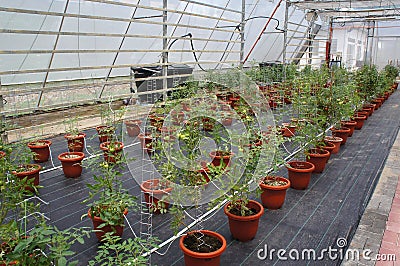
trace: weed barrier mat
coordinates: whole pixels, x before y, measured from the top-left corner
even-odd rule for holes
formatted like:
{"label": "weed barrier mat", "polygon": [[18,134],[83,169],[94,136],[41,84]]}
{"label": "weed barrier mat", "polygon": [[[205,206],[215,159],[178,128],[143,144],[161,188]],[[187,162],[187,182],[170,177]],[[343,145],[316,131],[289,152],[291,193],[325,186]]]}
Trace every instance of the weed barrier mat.
{"label": "weed barrier mat", "polygon": [[[341,149],[339,153],[332,156],[322,174],[313,174],[308,189],[303,191],[288,189],[284,206],[278,210],[266,210],[261,218],[257,235],[252,241],[244,243],[239,242],[231,238],[227,218],[221,209],[209,218],[204,220],[201,225],[204,229],[216,231],[227,239],[227,248],[221,259],[221,265],[338,265],[341,261],[339,252],[331,258],[326,254],[320,260],[316,259],[302,260],[302,252],[312,249],[318,258],[324,249],[338,249],[338,238],[342,241],[339,245],[349,244],[380,175],[391,147],[397,135],[400,123],[399,106],[400,96],[397,90],[365,123],[362,130],[356,130],[354,134]],[[87,212],[88,207],[81,202],[89,195],[85,184],[92,182],[94,172],[84,169],[81,177],[74,179],[65,178],[61,169],[41,173],[39,196],[51,204],[42,206],[42,212],[51,219],[50,223],[61,229],[86,226],[92,228],[91,220],[81,216]],[[152,253],[150,261],[150,265],[184,265],[183,254],[179,248],[178,239],[157,251],[166,255]],[[85,239],[85,245],[75,245],[72,249],[77,252],[70,260],[79,260],[79,265],[84,265],[95,256],[99,244],[93,233],[90,239]],[[152,230],[154,235],[165,241],[174,235],[169,226],[171,216],[167,213],[162,215],[154,215],[152,219],[153,225]],[[124,188],[129,189],[130,193],[140,198],[140,189],[128,168],[124,168],[122,178]],[[62,135],[52,139],[52,157],[56,166],[60,165],[56,156],[67,149],[66,141]],[[128,212],[127,218],[138,236],[140,229],[140,212]],[[88,135],[87,145],[98,150],[99,143],[94,129],[84,132]],[[277,250],[284,249],[287,260],[278,260]],[[123,238],[135,237],[126,225]],[[289,258],[290,250],[295,258],[299,252],[299,260]],[[139,171],[143,166],[139,159],[136,163]],[[281,175],[287,177],[287,169],[281,169]],[[132,154],[133,157],[141,158],[142,154]],[[51,162],[43,164],[51,169]],[[206,210],[207,206],[202,206],[202,211]],[[272,250],[276,249],[274,253],[266,253]]]}

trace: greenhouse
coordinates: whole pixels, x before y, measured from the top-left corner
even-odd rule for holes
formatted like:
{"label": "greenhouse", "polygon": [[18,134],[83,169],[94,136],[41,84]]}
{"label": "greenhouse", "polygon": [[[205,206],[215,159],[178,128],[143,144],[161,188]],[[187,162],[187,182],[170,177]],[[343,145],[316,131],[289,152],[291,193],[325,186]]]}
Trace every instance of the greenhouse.
{"label": "greenhouse", "polygon": [[0,265],[214,265],[398,265],[400,260],[400,103],[397,87],[400,82],[400,51],[397,42],[400,37],[400,0],[211,0],[0,0],[0,175]]}

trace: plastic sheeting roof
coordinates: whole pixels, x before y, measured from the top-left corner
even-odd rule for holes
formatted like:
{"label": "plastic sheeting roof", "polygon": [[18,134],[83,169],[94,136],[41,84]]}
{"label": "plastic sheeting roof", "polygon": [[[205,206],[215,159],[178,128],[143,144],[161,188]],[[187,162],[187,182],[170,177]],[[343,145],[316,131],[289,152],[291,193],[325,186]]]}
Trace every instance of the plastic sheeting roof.
{"label": "plastic sheeting roof", "polygon": [[361,0],[357,1],[353,0],[338,0],[334,1],[328,0],[324,1],[320,0],[291,0],[290,2],[301,9],[310,10],[315,10],[318,14],[326,17],[349,18],[362,18],[376,20],[396,19],[396,17],[400,17],[400,0],[377,0],[373,1],[369,0]]}

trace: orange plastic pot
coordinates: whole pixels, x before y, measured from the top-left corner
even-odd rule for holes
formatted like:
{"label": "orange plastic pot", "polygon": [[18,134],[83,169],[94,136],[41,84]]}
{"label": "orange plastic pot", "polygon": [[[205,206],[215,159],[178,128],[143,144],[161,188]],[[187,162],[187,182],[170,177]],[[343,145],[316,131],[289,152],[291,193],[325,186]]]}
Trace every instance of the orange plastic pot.
{"label": "orange plastic pot", "polygon": [[127,132],[129,137],[137,137],[140,133],[140,127],[142,123],[142,121],[140,120],[127,120],[123,123],[125,123]]}
{"label": "orange plastic pot", "polygon": [[39,163],[48,161],[48,160],[50,156],[50,148],[49,148],[52,143],[50,140],[40,140],[38,141],[30,142],[27,144],[30,149],[34,154],[34,161]]}
{"label": "orange plastic pot", "polygon": [[214,151],[209,154],[212,159],[212,164],[215,166],[219,166],[222,161],[225,167],[230,166],[231,158],[234,154],[235,153],[230,152],[226,155],[224,152],[220,151]]}
{"label": "orange plastic pot", "polygon": [[64,138],[67,139],[68,146],[68,150],[71,152],[82,152],[84,147],[85,140],[86,134],[84,133],[78,133],[78,135],[65,134]]}
{"label": "orange plastic pot", "polygon": [[355,127],[356,130],[361,130],[364,124],[364,122],[366,118],[366,116],[360,115],[354,117],[351,119],[357,122],[357,123]]}
{"label": "orange plastic pot", "polygon": [[85,156],[83,152],[64,152],[59,155],[58,158],[61,162],[63,170],[65,177],[70,178],[76,178],[80,176],[81,176],[82,171],[82,167],[81,163]]}
{"label": "orange plastic pot", "polygon": [[29,181],[29,186],[26,186],[25,189],[26,190],[33,192],[34,192],[34,190],[33,186],[35,186],[35,187],[39,185],[39,175],[40,171],[42,168],[40,165],[36,164],[27,164],[26,167],[28,168],[32,168],[32,169],[28,171],[20,172],[13,171],[13,174],[21,179],[27,178],[26,179],[28,183]]}
{"label": "orange plastic pot", "polygon": [[311,178],[312,172],[314,171],[315,167],[312,163],[304,161],[290,161],[292,162],[288,162],[288,163],[290,167],[287,166],[288,174],[291,185],[291,189],[292,188],[299,190],[303,190],[307,189],[308,186]]}
{"label": "orange plastic pot", "polygon": [[[184,260],[186,266],[220,266],[220,257],[226,249],[226,242],[225,238],[221,235],[215,232],[207,230],[200,230],[198,231],[189,232],[187,235],[185,235],[180,238],[179,245],[184,254]],[[184,245],[184,241],[188,234],[192,233],[195,232],[200,232],[206,235],[214,237],[218,239],[222,244],[221,248],[213,252],[205,253],[196,252],[189,249]]]}
{"label": "orange plastic pot", "polygon": [[325,139],[325,141],[327,141],[335,145],[335,147],[332,151],[331,154],[336,154],[338,153],[340,149],[340,145],[341,145],[343,139],[339,137],[330,136],[326,136]]}
{"label": "orange plastic pot", "polygon": [[125,145],[121,142],[116,141],[112,143],[116,146],[115,147],[113,151],[110,151],[110,147],[111,143],[109,142],[105,142],[100,144],[100,149],[103,150],[104,160],[107,162],[111,163],[115,163],[121,159],[122,153],[122,151],[124,146]]}
{"label": "orange plastic pot", "polygon": [[[92,217],[91,213],[89,208],[88,213],[88,217],[92,220],[94,231],[95,229],[95,234],[99,242],[100,241],[101,241],[106,233],[110,232],[114,232],[114,235],[117,236],[122,237],[123,234],[124,224],[120,225],[114,225],[116,226],[109,225],[101,226],[106,222],[100,218],[96,216]],[[125,209],[123,213],[126,216],[128,212],[128,209]]]}
{"label": "orange plastic pot", "polygon": [[342,128],[331,128],[332,134],[333,136],[342,138],[341,146],[342,145],[344,145],[347,141],[348,136],[349,136],[351,130],[349,128],[345,127],[340,127]]}
{"label": "orange plastic pot", "polygon": [[261,198],[262,204],[265,208],[273,210],[281,208],[284,203],[287,189],[290,187],[290,181],[287,179],[283,177],[274,177],[268,176],[263,179],[266,180],[270,180],[272,179],[281,181],[286,182],[286,185],[278,186],[273,186],[265,184],[261,181],[259,185],[263,192],[262,191]]}
{"label": "orange plastic pot", "polygon": [[256,211],[256,214],[248,216],[240,216],[230,213],[228,209],[231,203],[227,203],[224,207],[224,211],[228,218],[230,231],[233,237],[239,241],[246,242],[252,240],[255,236],[257,232],[260,218],[264,214],[264,209],[262,205],[256,201],[252,200],[249,200],[247,207]]}
{"label": "orange plastic pot", "polygon": [[315,167],[314,171],[312,172],[318,173],[322,173],[325,168],[327,162],[330,156],[330,152],[324,149],[310,149],[307,153],[307,157],[306,161],[312,163]]}
{"label": "orange plastic pot", "polygon": [[[167,195],[168,194],[172,191],[172,187],[167,187],[163,189],[159,189],[160,181],[159,179],[151,179],[146,181],[145,181],[140,185],[141,189],[144,193],[144,195],[147,207],[152,213],[157,214],[161,214],[160,210],[159,201],[162,200],[163,196]],[[167,210],[169,206],[169,202],[163,201],[163,205],[162,207]]]}
{"label": "orange plastic pot", "polygon": [[357,122],[355,121],[341,121],[341,124],[342,126],[350,129],[350,132],[348,133],[348,137],[352,137],[352,136],[354,132],[355,127],[357,124]]}

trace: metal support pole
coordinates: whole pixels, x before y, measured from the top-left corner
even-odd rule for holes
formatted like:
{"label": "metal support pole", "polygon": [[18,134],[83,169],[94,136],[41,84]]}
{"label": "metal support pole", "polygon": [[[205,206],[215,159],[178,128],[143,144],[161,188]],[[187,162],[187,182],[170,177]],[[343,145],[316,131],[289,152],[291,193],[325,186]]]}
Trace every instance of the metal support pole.
{"label": "metal support pole", "polygon": [[167,64],[168,60],[168,52],[165,51],[168,49],[168,42],[167,37],[168,33],[167,18],[167,14],[168,0],[163,0],[163,48],[164,52],[162,52],[162,62],[163,90],[163,101],[166,101],[167,97],[167,93],[166,91],[168,87],[167,79],[168,73],[168,68]]}
{"label": "metal support pole", "polygon": [[285,8],[285,14],[283,40],[284,38],[284,42],[282,54],[283,72],[283,81],[286,81],[286,72],[287,64],[286,60],[287,60],[286,56],[288,42],[287,37],[287,30],[289,13],[289,9],[290,5],[289,1],[286,1]]}
{"label": "metal support pole", "polygon": [[372,54],[372,50],[374,33],[374,26],[375,22],[373,20],[372,22],[368,22],[367,31],[366,50],[365,48],[364,63],[366,65],[371,65]]}
{"label": "metal support pole", "polygon": [[[47,83],[47,81],[49,74],[49,70],[51,67],[54,57],[55,53],[54,51],[56,50],[60,36],[60,34],[57,34],[55,42],[53,48],[53,52],[51,53],[51,57],[49,62],[48,65],[45,77],[42,84],[42,89],[39,94],[37,103],[36,107],[39,108],[40,104],[43,94],[44,89]],[[58,32],[61,32],[64,22],[66,13],[69,5],[70,0],[67,0],[64,10],[63,16],[62,16]]]}
{"label": "metal support pole", "polygon": [[241,23],[241,28],[240,26],[241,33],[240,35],[241,39],[240,56],[240,67],[242,70],[244,62],[243,61],[244,57],[245,41],[245,32],[244,34],[245,26],[245,19],[246,21],[245,14],[245,10],[246,0],[242,0],[242,6]]}
{"label": "metal support pole", "polygon": [[334,20],[331,16],[329,23],[329,31],[328,40],[326,44],[326,53],[325,58],[327,66],[329,69],[329,65],[331,56],[331,47],[333,36],[333,20]]}
{"label": "metal support pole", "polygon": [[[5,116],[3,112],[4,110],[4,102],[3,95],[0,95],[0,127],[1,141],[4,143],[8,143],[8,136],[6,130],[6,125]],[[1,81],[1,77],[0,80],[0,93],[1,91],[1,85],[2,87]]]}
{"label": "metal support pole", "polygon": [[372,66],[373,62],[373,51],[374,43],[375,29],[376,27],[375,26],[376,22],[374,21],[372,21],[372,35],[370,36],[371,40],[370,44],[370,48],[369,50],[370,52],[369,57],[370,55],[369,62],[370,66]]}

